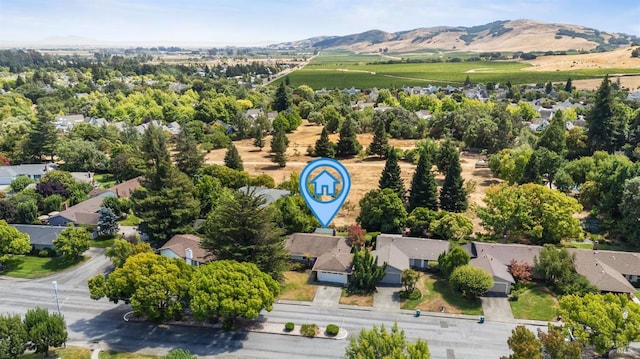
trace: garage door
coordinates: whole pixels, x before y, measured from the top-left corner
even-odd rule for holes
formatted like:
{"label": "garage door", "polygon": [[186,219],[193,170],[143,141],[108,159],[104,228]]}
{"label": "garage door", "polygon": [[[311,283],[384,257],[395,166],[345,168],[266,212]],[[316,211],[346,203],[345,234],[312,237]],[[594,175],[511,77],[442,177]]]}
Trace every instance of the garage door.
{"label": "garage door", "polygon": [[382,280],[379,282],[383,284],[394,285],[401,285],[401,273],[388,273],[390,272],[386,273]]}
{"label": "garage door", "polygon": [[488,291],[494,293],[507,294],[507,289],[509,284],[505,282],[496,282],[495,281],[494,286]]}
{"label": "garage door", "polygon": [[329,272],[323,272],[319,271],[321,272],[317,272],[317,277],[318,281],[336,283],[343,284],[347,284],[347,278],[346,274]]}

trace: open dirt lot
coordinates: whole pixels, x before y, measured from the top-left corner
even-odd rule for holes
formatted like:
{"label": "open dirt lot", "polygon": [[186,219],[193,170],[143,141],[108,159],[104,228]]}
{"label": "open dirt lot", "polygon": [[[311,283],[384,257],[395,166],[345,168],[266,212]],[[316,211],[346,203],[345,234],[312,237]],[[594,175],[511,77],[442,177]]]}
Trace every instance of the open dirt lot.
{"label": "open dirt lot", "polygon": [[[322,127],[309,123],[305,121],[299,129],[288,135],[289,145],[287,152],[288,160],[286,168],[281,168],[272,162],[269,152],[271,137],[266,138],[266,147],[260,152],[252,143],[252,139],[236,141],[235,144],[243,160],[245,170],[252,175],[266,174],[274,178],[276,185],[288,180],[292,171],[300,173],[306,164],[315,158],[306,155],[307,147],[313,146],[320,135]],[[380,175],[384,167],[385,161],[373,156],[362,160],[355,158],[339,160],[345,165],[351,177],[352,186],[344,206],[333,222],[337,226],[353,224],[359,212],[359,200],[369,191],[377,188]],[[470,196],[470,204],[481,205],[486,188],[501,181],[494,177],[489,169],[475,169],[475,162],[481,159],[480,157],[463,153],[461,157],[462,175],[465,181],[475,181],[476,189]],[[415,169],[415,165],[405,162],[401,162],[402,175],[407,189],[410,185],[411,179]],[[226,149],[217,149],[207,154],[206,162],[210,164],[222,164]],[[415,140],[398,140],[390,139],[390,145],[404,149],[410,149],[415,147]],[[372,140],[372,134],[363,134],[358,137],[361,144],[366,148]],[[480,231],[479,222],[472,216],[476,231]],[[330,139],[336,143],[339,135],[333,134]],[[443,175],[438,174],[437,178],[441,184],[444,179]]]}

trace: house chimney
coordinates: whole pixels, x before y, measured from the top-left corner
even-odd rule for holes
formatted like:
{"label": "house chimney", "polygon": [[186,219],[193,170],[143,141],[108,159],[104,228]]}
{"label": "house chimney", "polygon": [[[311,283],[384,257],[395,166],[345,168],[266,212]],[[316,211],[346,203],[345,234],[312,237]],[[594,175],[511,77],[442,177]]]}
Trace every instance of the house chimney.
{"label": "house chimney", "polygon": [[191,249],[190,248],[186,248],[185,251],[185,260],[187,264],[191,265],[192,263],[192,258],[193,254]]}
{"label": "house chimney", "polygon": [[593,250],[596,251],[599,249],[599,242],[600,241],[596,240],[594,241],[593,242]]}

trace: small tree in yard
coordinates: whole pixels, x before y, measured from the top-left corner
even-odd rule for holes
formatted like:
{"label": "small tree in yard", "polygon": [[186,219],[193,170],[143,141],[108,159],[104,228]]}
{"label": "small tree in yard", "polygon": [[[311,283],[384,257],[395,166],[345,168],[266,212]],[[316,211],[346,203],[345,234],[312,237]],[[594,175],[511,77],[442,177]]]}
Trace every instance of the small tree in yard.
{"label": "small tree in yard", "polygon": [[98,232],[100,235],[115,236],[119,231],[118,216],[109,208],[102,208],[97,212],[99,213],[98,228]]}
{"label": "small tree in yard", "polygon": [[454,270],[449,279],[449,282],[454,290],[459,292],[464,296],[468,298],[475,298],[481,296],[487,292],[494,284],[493,278],[483,270],[477,267],[468,264],[459,267]]}
{"label": "small tree in yard", "polygon": [[420,278],[420,273],[412,269],[407,269],[402,272],[402,276],[401,278],[402,284],[405,288],[406,293],[411,293],[414,291],[416,283],[417,283]]}
{"label": "small tree in yard", "polygon": [[428,345],[426,341],[420,339],[414,343],[407,342],[404,331],[399,329],[396,322],[390,331],[387,331],[383,324],[380,328],[375,326],[370,330],[362,329],[360,333],[357,337],[352,337],[349,344],[346,349],[345,359],[378,358],[411,359],[429,359],[430,355]]}
{"label": "small tree in yard", "polygon": [[0,358],[16,358],[24,353],[28,343],[28,334],[19,314],[8,315],[0,314]]}
{"label": "small tree in yard", "polygon": [[447,278],[452,274],[455,269],[461,266],[468,264],[470,260],[470,255],[459,246],[455,246],[447,253],[443,253],[439,256],[438,261],[438,267],[444,277]]}
{"label": "small tree in yard", "polygon": [[83,253],[90,248],[91,235],[86,229],[79,227],[75,227],[71,226],[63,230],[58,237],[53,241],[54,249],[64,257],[75,261]]}
{"label": "small tree in yard", "polygon": [[542,348],[541,342],[536,338],[534,333],[529,330],[523,325],[520,325],[513,329],[511,337],[509,337],[508,342],[509,348],[514,352],[508,357],[501,357],[504,359],[543,359]]}
{"label": "small tree in yard", "polygon": [[559,327],[549,324],[546,333],[538,329],[538,337],[543,347],[543,350],[549,359],[582,359],[582,352],[583,344],[578,341],[574,341],[568,342],[565,340],[566,336],[566,329],[562,327]]}
{"label": "small tree in yard", "polygon": [[67,335],[66,324],[62,316],[55,313],[51,314],[45,309],[39,307],[34,309],[29,309],[25,315],[24,324],[28,334],[29,342],[29,348],[33,350],[37,353],[45,353],[45,357],[48,357],[49,347],[58,347],[62,345],[66,342],[68,334]]}
{"label": "small tree in yard", "polygon": [[366,250],[358,250],[353,255],[353,267],[351,284],[349,286],[349,292],[353,294],[358,294],[367,295],[373,293],[376,289],[377,283],[384,277],[386,270],[386,261],[381,267],[377,263],[377,257],[374,258],[370,252]]}
{"label": "small tree in yard", "polygon": [[366,236],[365,238],[366,231],[358,224],[353,224],[348,227],[347,234],[352,246],[363,247],[366,243]]}
{"label": "small tree in yard", "polygon": [[516,281],[516,282],[521,283],[521,282],[525,283],[531,281],[531,272],[534,267],[524,262],[520,262],[514,259],[512,259],[508,267],[510,273]]}

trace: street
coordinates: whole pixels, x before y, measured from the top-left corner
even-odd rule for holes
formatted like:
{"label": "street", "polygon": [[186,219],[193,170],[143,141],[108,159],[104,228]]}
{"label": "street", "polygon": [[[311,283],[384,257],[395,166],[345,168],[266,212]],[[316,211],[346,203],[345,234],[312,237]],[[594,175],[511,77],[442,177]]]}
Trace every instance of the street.
{"label": "street", "polygon": [[[123,321],[123,315],[131,309],[128,305],[120,304],[116,305],[105,299],[95,301],[90,299],[86,282],[92,275],[110,270],[111,265],[101,250],[92,249],[94,257],[86,263],[69,271],[34,280],[28,280],[0,277],[0,290],[2,297],[0,304],[0,313],[24,313],[27,309],[40,306],[56,312],[56,303],[51,281],[57,281],[60,309],[66,320],[69,332],[69,345],[154,354],[164,354],[175,348],[184,348],[201,357],[218,358],[281,358],[285,356],[293,358],[342,358],[349,340],[333,340],[241,331],[228,333],[217,329]],[[404,330],[408,340],[427,339],[433,359],[472,358],[497,358],[510,353],[506,342],[514,325],[496,322],[478,323],[474,320],[423,315],[417,318],[406,311],[387,312],[359,309],[343,309],[316,307],[307,304],[275,304],[273,312],[264,312],[260,319],[275,323],[293,322],[297,324],[314,323],[322,326],[336,324],[349,331],[350,336],[357,335],[360,329],[383,324],[389,329],[396,321],[400,329]]]}

